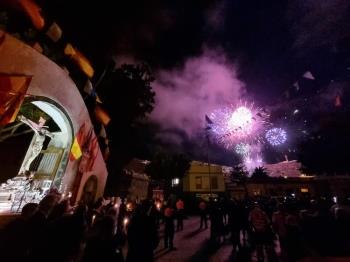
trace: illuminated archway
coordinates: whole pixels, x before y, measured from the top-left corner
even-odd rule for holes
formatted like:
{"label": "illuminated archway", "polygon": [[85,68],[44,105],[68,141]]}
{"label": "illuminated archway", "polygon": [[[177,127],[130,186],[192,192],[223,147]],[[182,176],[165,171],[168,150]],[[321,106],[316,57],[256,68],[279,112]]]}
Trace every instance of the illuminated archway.
{"label": "illuminated archway", "polygon": [[[46,128],[52,136],[44,141],[39,154],[33,159],[30,159],[33,149],[35,142],[36,144],[38,134],[27,127],[26,133],[31,132],[32,137],[21,165],[17,167],[19,174],[0,186],[0,211],[18,211],[28,202],[39,202],[48,190],[54,188],[61,192],[65,190],[62,182],[69,159],[69,154],[73,139],[73,130],[71,122],[68,115],[61,106],[49,99],[42,97],[32,97],[25,100],[18,115],[33,122],[37,121],[38,115],[44,116],[45,120],[49,120]],[[14,125],[17,126],[22,123],[18,120]],[[27,159],[31,160],[29,164]]]}

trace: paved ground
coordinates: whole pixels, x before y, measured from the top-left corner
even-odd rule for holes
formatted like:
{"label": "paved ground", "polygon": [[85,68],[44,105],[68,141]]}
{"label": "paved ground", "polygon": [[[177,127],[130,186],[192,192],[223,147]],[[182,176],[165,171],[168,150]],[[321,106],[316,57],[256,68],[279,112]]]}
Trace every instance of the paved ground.
{"label": "paved ground", "polygon": [[228,240],[223,244],[215,249],[209,245],[209,235],[210,233],[209,228],[205,230],[199,230],[199,217],[191,217],[184,221],[184,231],[176,232],[175,236],[174,245],[178,250],[171,251],[164,249],[163,238],[161,241],[158,248],[155,252],[155,257],[156,261],[162,262],[177,261],[199,261],[203,262],[208,261],[212,262],[221,261],[230,261],[231,251],[232,253],[232,247]]}
{"label": "paved ground", "polygon": [[[161,226],[160,233],[161,240],[158,247],[155,252],[155,261],[160,262],[183,262],[181,261],[190,262],[220,262],[243,261],[247,261],[256,262],[257,260],[255,252],[251,254],[249,251],[249,247],[240,252],[240,259],[234,258],[232,256],[232,246],[228,239],[218,247],[214,248],[209,244],[209,236],[210,232],[209,228],[205,230],[199,230],[199,217],[190,217],[184,221],[184,230],[180,232],[175,233],[174,245],[177,249],[173,251],[169,251],[168,249],[164,249],[163,237],[163,231]],[[341,262],[350,261],[350,258],[323,258],[318,257],[314,258],[305,258],[299,262],[333,262],[337,261]],[[276,254],[280,254],[280,248],[277,240],[275,243],[275,248]],[[243,243],[242,234],[241,236],[241,244]],[[267,259],[265,255],[265,262],[267,262]],[[250,256],[252,260],[248,260]]]}

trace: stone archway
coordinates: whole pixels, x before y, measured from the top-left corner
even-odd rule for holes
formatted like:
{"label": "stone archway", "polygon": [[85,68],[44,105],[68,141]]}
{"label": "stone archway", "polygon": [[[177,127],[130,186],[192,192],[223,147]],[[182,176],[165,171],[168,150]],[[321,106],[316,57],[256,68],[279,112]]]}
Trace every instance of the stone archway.
{"label": "stone archway", "polygon": [[39,163],[37,173],[52,180],[50,187],[53,187],[57,189],[61,192],[65,190],[62,186],[62,179],[65,173],[66,168],[68,163],[70,150],[74,138],[73,135],[73,128],[71,122],[67,113],[58,105],[47,99],[42,100],[34,100],[30,102],[42,110],[52,118],[58,126],[60,130],[59,132],[54,132],[54,138],[50,140],[46,150],[42,152],[43,156]]}
{"label": "stone archway", "polygon": [[[39,202],[49,189],[55,188],[62,193],[65,189],[62,182],[68,164],[70,151],[73,140],[73,130],[71,122],[68,115],[63,108],[51,100],[44,97],[35,97],[33,96],[25,100],[21,108],[26,107],[40,113],[32,114],[25,110],[20,111],[18,115],[18,120],[14,125],[23,124],[32,135],[31,141],[28,146],[21,165],[18,168],[18,175],[9,180],[0,186],[0,211],[13,211],[17,212],[28,202]],[[42,114],[50,123],[44,128],[50,135],[49,139],[40,140],[41,144],[38,141],[38,136],[42,136],[36,130],[36,123],[39,114],[43,120]]]}

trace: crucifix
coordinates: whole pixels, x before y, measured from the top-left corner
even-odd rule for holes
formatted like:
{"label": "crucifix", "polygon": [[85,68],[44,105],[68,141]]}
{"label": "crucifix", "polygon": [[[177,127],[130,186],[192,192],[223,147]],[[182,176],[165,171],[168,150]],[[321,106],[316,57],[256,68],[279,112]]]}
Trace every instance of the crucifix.
{"label": "crucifix", "polygon": [[26,158],[24,164],[23,162],[21,173],[28,171],[32,162],[40,153],[42,149],[46,136],[47,136],[53,139],[54,135],[48,131],[48,126],[44,126],[46,120],[43,118],[41,116],[38,123],[36,123],[27,118],[22,115],[21,114],[18,118],[19,120],[28,126],[35,132],[34,141],[31,148],[27,158]]}

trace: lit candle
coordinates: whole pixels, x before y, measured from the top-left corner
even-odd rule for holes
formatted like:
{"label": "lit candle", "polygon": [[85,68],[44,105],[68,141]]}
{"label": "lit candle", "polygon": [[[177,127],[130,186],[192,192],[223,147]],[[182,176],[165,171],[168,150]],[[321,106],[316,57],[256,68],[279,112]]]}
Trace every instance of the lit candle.
{"label": "lit candle", "polygon": [[124,218],[124,221],[123,222],[125,227],[127,225],[129,221],[128,218]]}

